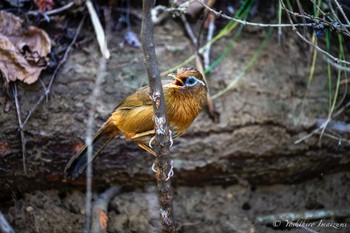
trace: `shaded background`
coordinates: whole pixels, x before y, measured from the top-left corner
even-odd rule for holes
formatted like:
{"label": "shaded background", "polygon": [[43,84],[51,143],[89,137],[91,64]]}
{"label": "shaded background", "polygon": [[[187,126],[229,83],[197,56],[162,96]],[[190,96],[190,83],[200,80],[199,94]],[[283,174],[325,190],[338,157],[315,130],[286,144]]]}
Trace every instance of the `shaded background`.
{"label": "shaded background", "polygon": [[[256,216],[290,212],[294,213],[312,210],[343,210],[349,208],[350,199],[349,188],[350,179],[347,134],[328,129],[324,135],[314,134],[299,143],[294,143],[318,128],[317,120],[325,120],[329,112],[329,88],[334,92],[336,80],[331,87],[327,78],[326,59],[319,54],[312,80],[309,82],[312,52],[289,28],[283,30],[282,42],[278,43],[277,30],[274,31],[252,67],[246,71],[235,87],[213,101],[220,116],[218,122],[213,122],[207,111],[203,111],[184,136],[175,142],[171,150],[175,171],[173,179],[175,198],[175,218],[182,232],[301,232],[306,229],[257,224]],[[23,174],[22,147],[15,105],[7,112],[1,110],[0,121],[1,128],[0,141],[0,209],[17,232],[81,232],[85,219],[85,181],[83,177],[75,181],[67,180],[63,177],[63,169],[68,160],[81,146],[85,138],[88,112],[91,107],[91,96],[101,56],[88,17],[80,34],[81,38],[56,78],[47,100],[39,106],[25,126],[27,175]],[[112,185],[122,186],[122,192],[110,202],[108,232],[155,232],[159,229],[158,204],[155,176],[151,170],[154,158],[133,144],[119,138],[113,140],[94,163],[94,178],[93,191],[98,194]],[[95,129],[102,125],[116,105],[125,97],[147,83],[141,48],[126,45],[124,34],[128,28],[113,21],[111,30],[108,35],[111,54],[96,106]],[[226,87],[239,75],[266,37],[268,29],[256,27],[246,27],[225,58],[207,76],[210,93],[214,95]],[[173,67],[193,54],[195,50],[179,19],[169,17],[155,27],[156,52],[161,72]],[[23,119],[45,91],[39,81],[30,85],[17,82],[18,94]],[[275,10],[255,2],[247,21],[275,23]],[[212,45],[211,59],[219,57],[234,35],[235,31]],[[141,21],[136,15],[142,11],[136,2],[131,2],[131,10],[136,13],[131,18],[131,30],[138,35]],[[76,29],[80,13],[71,12],[64,16],[70,29]],[[347,104],[347,90],[344,84],[340,86],[338,109]],[[321,227],[312,229],[319,232],[348,232],[350,226],[338,229]],[[349,223],[349,215],[323,220],[332,223]],[[346,107],[340,114],[332,119],[346,124],[348,116]],[[5,106],[9,101],[5,90],[0,89],[0,105]],[[191,22],[195,30],[200,30],[201,16],[195,16]],[[46,72],[39,79],[47,85],[53,75]],[[218,32],[228,21],[222,19],[217,21]],[[120,19],[123,15],[115,14],[115,18]],[[123,4],[111,9],[124,8]],[[99,2],[101,8],[109,8]],[[185,66],[196,66],[194,62]],[[44,23],[43,28],[50,26]]]}

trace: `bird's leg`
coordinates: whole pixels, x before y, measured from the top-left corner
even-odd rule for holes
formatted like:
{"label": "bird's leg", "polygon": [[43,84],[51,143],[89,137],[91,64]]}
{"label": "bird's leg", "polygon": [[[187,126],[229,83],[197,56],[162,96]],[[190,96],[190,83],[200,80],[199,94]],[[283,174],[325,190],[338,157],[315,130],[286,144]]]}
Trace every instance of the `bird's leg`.
{"label": "bird's leg", "polygon": [[151,168],[154,173],[157,173],[157,168],[156,170],[155,162],[153,163]]}
{"label": "bird's leg", "polygon": [[144,144],[145,143],[137,142],[136,142],[139,147],[145,150],[155,156],[156,156],[156,152],[152,149]]}
{"label": "bird's leg", "polygon": [[153,140],[154,142],[155,136],[154,136],[150,139],[149,143],[149,147],[152,148],[153,148],[152,145]]}
{"label": "bird's leg", "polygon": [[[151,153],[156,156],[155,152],[151,149],[152,148],[152,142],[154,141],[155,137],[154,135],[150,140],[149,143],[149,147],[145,146],[144,144],[138,143],[139,146],[144,149],[148,151],[150,150],[154,153]],[[173,162],[171,159],[170,165],[171,167],[167,175],[166,181],[167,181],[174,175],[173,166]],[[170,147],[172,147],[173,143],[172,132],[169,128],[170,140]],[[155,164],[157,162],[154,162],[151,168],[153,172],[157,173],[157,170]]]}

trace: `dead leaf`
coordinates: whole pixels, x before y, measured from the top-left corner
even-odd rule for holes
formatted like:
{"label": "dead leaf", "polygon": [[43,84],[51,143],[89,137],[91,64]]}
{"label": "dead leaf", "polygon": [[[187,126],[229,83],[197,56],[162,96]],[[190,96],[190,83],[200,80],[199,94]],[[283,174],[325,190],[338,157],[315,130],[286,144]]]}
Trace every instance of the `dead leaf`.
{"label": "dead leaf", "polygon": [[5,81],[5,86],[8,86],[8,82],[19,80],[25,83],[30,84],[34,83],[38,78],[42,70],[48,66],[47,57],[51,50],[51,40],[45,31],[34,26],[30,26],[27,28],[23,28],[23,21],[18,17],[4,11],[0,11],[0,70]]}
{"label": "dead leaf", "polygon": [[52,0],[34,0],[35,5],[38,7],[39,11],[39,12],[43,12],[47,10],[52,10],[52,9],[54,5],[54,1]]}

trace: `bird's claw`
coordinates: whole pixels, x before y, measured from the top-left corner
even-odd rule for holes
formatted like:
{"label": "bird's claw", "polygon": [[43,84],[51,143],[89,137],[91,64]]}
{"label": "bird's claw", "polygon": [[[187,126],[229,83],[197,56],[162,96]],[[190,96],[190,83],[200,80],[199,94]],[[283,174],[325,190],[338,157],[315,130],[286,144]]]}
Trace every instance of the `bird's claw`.
{"label": "bird's claw", "polygon": [[173,143],[172,132],[169,128],[170,140],[170,147],[172,147]]}
{"label": "bird's claw", "polygon": [[155,136],[154,136],[150,139],[149,143],[149,147],[153,149],[152,144],[153,140],[154,142]]}
{"label": "bird's claw", "polygon": [[153,163],[151,168],[153,172],[157,173],[157,170],[155,166],[155,162]]}
{"label": "bird's claw", "polygon": [[[172,131],[169,129],[170,139],[170,147],[174,146],[173,145]],[[152,144],[155,138],[155,136],[154,136],[150,139],[149,143],[149,147],[153,149],[153,148]]]}
{"label": "bird's claw", "polygon": [[173,162],[171,159],[170,166],[171,166],[169,171],[167,175],[166,181],[168,181],[170,178],[171,177],[174,175],[173,166]]}
{"label": "bird's claw", "polygon": [[[170,163],[170,167],[171,166],[167,175],[166,180],[167,181],[174,175],[173,166],[173,162],[171,159]],[[156,167],[155,162],[153,163],[151,168],[153,172],[157,173],[157,171]]]}

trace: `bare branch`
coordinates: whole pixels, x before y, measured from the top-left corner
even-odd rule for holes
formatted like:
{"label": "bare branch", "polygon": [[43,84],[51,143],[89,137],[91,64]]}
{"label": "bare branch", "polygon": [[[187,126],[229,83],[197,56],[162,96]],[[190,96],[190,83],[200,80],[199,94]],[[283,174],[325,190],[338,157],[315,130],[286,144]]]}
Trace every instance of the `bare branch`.
{"label": "bare branch", "polygon": [[[195,0],[198,2],[203,5],[206,9],[213,13],[218,17],[221,17],[226,19],[231,20],[244,25],[254,26],[261,27],[293,27],[293,25],[291,24],[270,24],[256,23],[243,20],[231,17],[221,12],[219,12],[211,8],[202,0]],[[312,23],[303,23],[299,24],[294,24],[295,27],[303,27],[305,26],[312,27],[316,24]]]}
{"label": "bare branch", "polygon": [[30,11],[26,14],[31,15],[35,15],[33,16],[44,14],[48,19],[48,16],[62,12],[70,8],[74,5],[76,1],[72,1],[63,6],[49,11],[44,12],[44,13],[37,11]]}
{"label": "bare branch", "polygon": [[[210,42],[213,38],[215,29],[215,22],[214,24],[215,19],[211,15],[208,15],[208,27],[207,40],[207,44],[210,44]],[[203,53],[204,67],[205,70],[209,68],[210,64],[210,56],[211,46],[209,45],[204,51]]]}
{"label": "bare branch", "polygon": [[345,64],[350,65],[350,62],[346,61],[347,60],[342,60],[335,57],[329,53],[325,51],[318,46],[313,43],[307,39],[302,35],[301,34],[297,29],[291,18],[290,13],[286,8],[282,0],[280,0],[281,2],[282,8],[287,11],[287,15],[290,22],[292,26],[293,31],[305,42],[316,49],[318,51],[325,55],[336,62],[337,63],[341,63]]}
{"label": "bare branch", "polygon": [[175,225],[173,211],[173,195],[171,189],[171,179],[167,175],[171,172],[172,166],[169,157],[170,134],[164,99],[163,90],[160,77],[160,74],[156,58],[153,34],[153,25],[151,17],[151,10],[154,5],[155,1],[149,0],[143,2],[143,8],[141,32],[142,45],[144,56],[144,62],[149,82],[150,94],[153,104],[154,116],[156,128],[155,133],[155,151],[157,155],[155,165],[157,168],[157,178],[160,206],[160,218],[162,226],[162,232],[175,232]]}
{"label": "bare branch", "polygon": [[15,233],[15,232],[8,222],[7,221],[1,212],[0,213],[0,232],[5,233]]}
{"label": "bare branch", "polygon": [[198,45],[197,37],[195,35],[190,24],[187,19],[185,15],[181,15],[180,17],[185,27],[185,29],[192,42],[195,47]]}
{"label": "bare branch", "polygon": [[[342,6],[341,6],[337,0],[334,0],[335,4],[336,2],[337,8],[341,13],[345,20],[348,26],[349,24],[350,26],[350,22],[347,16],[343,10]],[[340,22],[342,21],[338,20],[339,23],[342,23]],[[348,33],[350,32],[346,29]]]}
{"label": "bare branch", "polygon": [[86,219],[85,228],[86,232],[90,232],[91,218],[92,214],[91,212],[92,190],[92,181],[93,175],[92,162],[93,146],[92,142],[93,136],[93,128],[94,124],[97,100],[100,94],[100,87],[103,80],[106,74],[106,68],[107,64],[106,59],[102,56],[100,59],[99,65],[96,76],[95,85],[92,94],[90,102],[91,103],[91,107],[89,111],[85,144],[87,145],[87,161],[88,159],[86,174]]}

